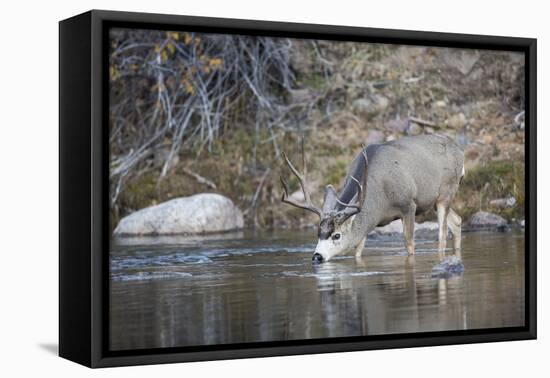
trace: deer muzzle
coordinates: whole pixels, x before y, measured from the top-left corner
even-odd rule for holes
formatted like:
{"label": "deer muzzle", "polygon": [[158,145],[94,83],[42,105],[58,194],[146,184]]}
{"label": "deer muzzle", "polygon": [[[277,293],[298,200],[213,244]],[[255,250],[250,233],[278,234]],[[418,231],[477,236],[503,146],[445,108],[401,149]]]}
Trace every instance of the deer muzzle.
{"label": "deer muzzle", "polygon": [[323,262],[324,260],[323,256],[322,255],[318,253],[314,253],[312,257],[312,263],[315,264],[319,264]]}

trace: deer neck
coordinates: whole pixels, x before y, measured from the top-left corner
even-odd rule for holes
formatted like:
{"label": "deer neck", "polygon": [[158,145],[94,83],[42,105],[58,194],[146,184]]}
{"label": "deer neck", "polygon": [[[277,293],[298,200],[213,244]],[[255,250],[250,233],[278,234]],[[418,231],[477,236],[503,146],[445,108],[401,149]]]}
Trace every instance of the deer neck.
{"label": "deer neck", "polygon": [[353,226],[355,235],[360,239],[366,236],[378,226],[383,219],[386,210],[382,204],[384,203],[383,196],[375,182],[369,181],[365,201],[359,214],[355,217]]}

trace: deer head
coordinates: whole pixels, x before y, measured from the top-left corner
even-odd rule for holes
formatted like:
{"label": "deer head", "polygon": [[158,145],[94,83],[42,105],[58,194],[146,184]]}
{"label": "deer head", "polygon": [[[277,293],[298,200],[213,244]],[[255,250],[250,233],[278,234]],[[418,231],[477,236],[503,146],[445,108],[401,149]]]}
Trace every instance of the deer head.
{"label": "deer head", "polygon": [[[315,264],[330,260],[334,256],[346,253],[356,248],[363,239],[363,235],[353,232],[352,225],[355,217],[362,209],[366,194],[366,171],[361,172],[360,182],[350,170],[346,178],[343,190],[351,200],[346,203],[341,199],[332,185],[327,185],[325,189],[324,201],[322,209],[314,205],[308,192],[306,179],[307,169],[303,140],[302,143],[303,174],[299,173],[287,156],[283,153],[286,164],[298,180],[304,197],[304,202],[300,203],[290,199],[288,185],[285,180],[281,177],[283,188],[282,202],[304,210],[313,212],[318,215],[320,219],[318,227],[318,242],[312,260]],[[365,147],[363,145],[362,154],[366,170],[368,161]]]}

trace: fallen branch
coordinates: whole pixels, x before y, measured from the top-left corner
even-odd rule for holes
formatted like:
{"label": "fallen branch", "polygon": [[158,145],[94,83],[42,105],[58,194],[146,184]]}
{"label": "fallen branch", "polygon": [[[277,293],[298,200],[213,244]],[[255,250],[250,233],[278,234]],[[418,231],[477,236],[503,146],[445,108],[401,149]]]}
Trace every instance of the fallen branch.
{"label": "fallen branch", "polygon": [[423,74],[422,76],[416,77],[412,77],[404,79],[388,79],[376,81],[371,83],[374,88],[379,89],[383,88],[389,85],[401,82],[405,84],[414,84],[418,82],[424,78]]}
{"label": "fallen branch", "polygon": [[427,126],[434,127],[438,128],[440,126],[436,124],[436,123],[418,118],[414,117],[408,117],[409,121],[412,122],[416,123],[422,126]]}
{"label": "fallen branch", "polygon": [[184,173],[194,178],[198,183],[203,184],[214,190],[218,189],[217,188],[215,184],[210,180],[184,167],[182,170]]}

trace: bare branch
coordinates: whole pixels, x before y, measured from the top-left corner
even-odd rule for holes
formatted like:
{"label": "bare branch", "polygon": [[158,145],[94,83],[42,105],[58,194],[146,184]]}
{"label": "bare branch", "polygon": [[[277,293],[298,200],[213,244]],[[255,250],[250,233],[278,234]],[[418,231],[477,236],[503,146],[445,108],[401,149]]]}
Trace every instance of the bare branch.
{"label": "bare branch", "polygon": [[[110,30],[111,48],[109,58],[110,94],[111,203],[116,204],[127,184],[141,175],[145,167],[158,173],[159,180],[165,177],[174,158],[182,149],[193,150],[198,156],[220,137],[226,128],[252,124],[262,125],[254,131],[258,136],[263,127],[269,129],[276,158],[280,155],[275,127],[287,126],[296,131],[299,120],[294,116],[301,107],[289,108],[287,94],[294,84],[294,75],[290,65],[291,40],[276,38],[158,31],[114,28]],[[153,157],[162,156],[165,160],[159,165],[152,165]],[[158,153],[168,147],[169,153]]]}
{"label": "bare branch", "polygon": [[196,173],[185,167],[181,169],[184,173],[194,178],[198,183],[203,184],[214,190],[218,189],[217,188],[215,184],[210,180]]}
{"label": "bare branch", "polygon": [[415,117],[408,117],[409,121],[416,123],[423,126],[438,127],[439,127],[437,124],[431,121],[425,120]]}

